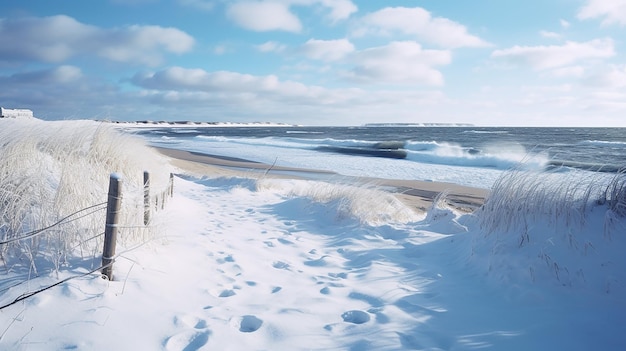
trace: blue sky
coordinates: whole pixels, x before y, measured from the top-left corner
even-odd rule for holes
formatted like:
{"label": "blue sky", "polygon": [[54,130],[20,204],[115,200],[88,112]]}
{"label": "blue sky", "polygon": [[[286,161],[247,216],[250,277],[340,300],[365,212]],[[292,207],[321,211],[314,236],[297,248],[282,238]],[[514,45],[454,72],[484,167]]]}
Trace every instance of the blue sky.
{"label": "blue sky", "polygon": [[626,126],[626,0],[532,0],[521,2],[494,0],[456,1],[245,0],[119,0],[97,1],[3,0],[0,5],[0,106],[30,108],[42,119],[176,120],[245,122],[266,121],[311,125],[359,125],[372,122],[463,123],[491,126]]}

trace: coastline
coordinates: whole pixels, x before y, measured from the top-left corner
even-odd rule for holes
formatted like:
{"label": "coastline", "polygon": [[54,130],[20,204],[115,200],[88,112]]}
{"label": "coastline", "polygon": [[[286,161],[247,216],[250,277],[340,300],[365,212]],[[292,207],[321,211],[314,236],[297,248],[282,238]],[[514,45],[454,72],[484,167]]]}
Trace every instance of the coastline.
{"label": "coastline", "polygon": [[349,182],[369,186],[374,186],[391,192],[400,200],[413,209],[424,212],[430,207],[437,196],[442,193],[446,193],[446,202],[453,206],[460,211],[471,212],[483,204],[490,190],[464,186],[453,183],[390,179],[367,177],[356,177],[340,175],[333,172],[311,169],[305,169],[272,165],[243,159],[220,156],[161,147],[153,147],[160,153],[169,158],[172,165],[187,173],[199,176],[228,176],[257,177],[261,175],[276,178],[319,180],[327,180],[341,182]]}

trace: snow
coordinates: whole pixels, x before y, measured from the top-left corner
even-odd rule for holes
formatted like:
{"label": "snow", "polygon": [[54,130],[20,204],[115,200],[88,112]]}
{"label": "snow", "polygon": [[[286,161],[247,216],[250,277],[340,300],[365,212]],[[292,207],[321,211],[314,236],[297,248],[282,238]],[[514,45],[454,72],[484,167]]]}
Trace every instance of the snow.
{"label": "snow", "polygon": [[[310,180],[273,180],[265,186],[246,178],[183,178],[176,178],[174,197],[156,219],[164,234],[142,246],[121,249],[114,267],[114,281],[106,281],[96,273],[73,279],[0,311],[1,348],[20,350],[84,349],[89,350],[347,350],[462,350],[483,349],[508,350],[553,349],[581,350],[596,349],[619,349],[626,341],[622,329],[626,319],[624,294],[599,293],[591,288],[562,286],[547,280],[533,282],[519,278],[505,283],[490,276],[472,257],[472,242],[484,234],[477,228],[475,217],[440,206],[420,218],[392,220],[385,224],[369,224],[343,209],[340,201],[321,201],[309,196],[293,196],[286,189],[311,187]],[[511,249],[508,264],[516,264],[516,253]],[[85,272],[79,267],[67,275]],[[53,277],[37,278],[52,281]]]}
{"label": "snow", "polygon": [[79,212],[63,230],[0,247],[0,350],[478,350],[620,350],[626,343],[626,256],[622,254],[626,244],[625,179],[604,185],[595,178],[584,184],[558,176],[555,186],[549,185],[552,175],[512,174],[497,181],[485,206],[472,213],[460,213],[439,200],[425,213],[417,213],[386,192],[323,181],[267,178],[251,173],[249,178],[214,174],[200,179],[177,171],[173,196],[162,211],[154,212],[148,230],[141,229],[143,221],[141,171],[147,169],[164,184],[173,168],[146,147],[108,132],[100,125],[87,122],[51,122],[5,119],[0,129],[0,235],[5,236],[12,230],[5,224],[15,211],[22,214],[14,226],[29,232],[104,199],[108,175],[115,170],[126,180],[112,281],[103,279],[96,269],[101,263],[99,231],[104,228],[104,204],[93,210],[93,221]]}

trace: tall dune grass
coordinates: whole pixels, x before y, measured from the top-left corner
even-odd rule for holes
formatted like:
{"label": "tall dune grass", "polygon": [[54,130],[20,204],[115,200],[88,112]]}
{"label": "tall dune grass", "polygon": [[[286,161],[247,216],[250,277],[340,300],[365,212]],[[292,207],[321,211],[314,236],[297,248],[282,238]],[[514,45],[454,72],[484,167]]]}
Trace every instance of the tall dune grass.
{"label": "tall dune grass", "polygon": [[[33,119],[0,119],[0,240],[8,240],[37,229],[46,227],[75,212],[107,201],[108,183],[111,172],[119,173],[123,180],[123,193],[121,223],[129,227],[140,225],[143,219],[142,191],[143,170],[151,171],[152,185],[157,189],[166,186],[170,171],[164,159],[157,153],[132,136],[124,135],[106,125],[91,121],[62,121],[50,122]],[[60,265],[67,264],[72,257],[94,257],[100,253],[104,228],[105,209],[103,205],[79,213],[72,222],[49,229],[41,235],[29,239],[16,241],[0,246],[0,262],[8,270],[26,266],[35,271],[38,265],[53,265],[58,269]],[[151,234],[143,230],[122,230],[119,240],[122,244],[145,240],[144,236]]]}
{"label": "tall dune grass", "polygon": [[507,282],[524,280],[537,281],[551,281],[564,286],[583,286],[607,293],[616,292],[626,293],[626,255],[622,254],[626,246],[626,173],[622,172],[610,177],[605,174],[575,171],[569,172],[534,172],[514,170],[505,173],[495,184],[486,202],[475,214],[481,229],[477,231],[473,240],[471,258],[482,264],[489,274]]}
{"label": "tall dune grass", "polygon": [[309,199],[313,202],[327,204],[336,212],[335,219],[340,220],[346,218],[354,218],[365,224],[375,226],[393,223],[406,223],[420,220],[424,218],[403,203],[392,194],[376,188],[375,184],[347,184],[317,181],[311,181],[264,179],[259,179],[256,184],[258,190],[272,190],[288,196],[304,197]]}

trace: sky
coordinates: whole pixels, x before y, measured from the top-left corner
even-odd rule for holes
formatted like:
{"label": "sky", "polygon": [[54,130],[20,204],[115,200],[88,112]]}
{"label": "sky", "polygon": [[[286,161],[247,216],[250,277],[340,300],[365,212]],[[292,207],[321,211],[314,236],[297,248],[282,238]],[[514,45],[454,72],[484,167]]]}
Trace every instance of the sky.
{"label": "sky", "polygon": [[105,0],[97,1],[41,0],[3,0],[0,4],[0,106],[7,108],[29,108],[41,119],[84,119],[231,122],[274,122],[308,125],[361,125],[365,123],[468,123],[480,126],[577,126],[626,127],[626,0],[531,0],[520,2],[493,0],[458,1],[254,0]]}

